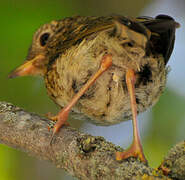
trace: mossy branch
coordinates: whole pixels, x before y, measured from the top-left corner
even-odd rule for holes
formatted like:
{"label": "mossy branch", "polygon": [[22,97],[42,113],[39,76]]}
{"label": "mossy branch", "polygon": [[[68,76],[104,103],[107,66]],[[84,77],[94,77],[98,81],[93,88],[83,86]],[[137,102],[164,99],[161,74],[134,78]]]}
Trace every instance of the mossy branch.
{"label": "mossy branch", "polygon": [[[94,137],[90,135],[79,132],[73,128],[69,127],[63,127],[57,135],[51,145],[49,144],[52,132],[47,129],[52,123],[47,119],[38,115],[24,111],[24,110],[9,103],[4,102],[0,102],[0,142],[14,148],[27,152],[40,159],[48,160],[55,164],[57,168],[62,168],[69,172],[72,175],[80,179],[91,179],[96,180],[107,179],[105,180],[114,179],[168,179],[167,177],[179,179],[185,179],[185,142],[180,143],[170,151],[169,155],[166,157],[159,170],[155,170],[144,164],[134,158],[130,158],[121,162],[115,161],[115,151],[122,150],[111,143],[106,141],[101,137]],[[164,177],[163,173],[168,175]]]}

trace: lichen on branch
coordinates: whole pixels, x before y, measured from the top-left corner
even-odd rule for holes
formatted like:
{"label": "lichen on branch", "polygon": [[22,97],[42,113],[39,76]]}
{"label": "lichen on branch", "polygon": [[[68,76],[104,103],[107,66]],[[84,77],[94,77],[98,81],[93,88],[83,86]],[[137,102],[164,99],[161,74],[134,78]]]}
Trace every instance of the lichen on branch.
{"label": "lichen on branch", "polygon": [[[159,170],[155,170],[145,164],[134,158],[130,158],[121,162],[115,160],[115,151],[121,151],[122,149],[109,142],[105,141],[105,139],[101,137],[96,137],[86,134],[80,132],[71,127],[64,126],[55,137],[51,146],[50,144],[50,140],[52,132],[48,130],[48,127],[52,125],[52,122],[44,117],[41,117],[33,113],[26,112],[26,111],[9,103],[4,102],[0,102],[0,142],[7,145],[28,153],[39,159],[42,159],[50,161],[55,164],[57,168],[61,168],[67,170],[71,175],[81,179],[96,179],[100,180],[119,179],[168,179],[163,173],[172,178],[182,179],[185,175],[184,158],[184,141],[171,150],[169,154],[165,159]],[[172,162],[169,166],[169,162]]]}

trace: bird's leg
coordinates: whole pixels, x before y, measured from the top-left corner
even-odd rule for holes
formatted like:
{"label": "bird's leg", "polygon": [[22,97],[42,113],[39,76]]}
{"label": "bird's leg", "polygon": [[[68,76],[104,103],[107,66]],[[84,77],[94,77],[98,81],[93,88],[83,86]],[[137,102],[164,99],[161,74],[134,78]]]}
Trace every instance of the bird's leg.
{"label": "bird's leg", "polygon": [[63,125],[65,124],[68,118],[68,115],[73,106],[75,105],[80,98],[88,89],[96,80],[97,78],[101,76],[101,74],[107,70],[112,64],[112,56],[109,54],[105,54],[107,55],[104,55],[101,62],[100,67],[98,70],[87,82],[79,91],[72,99],[67,106],[66,106],[59,112],[57,116],[53,117],[58,120],[54,126],[53,131],[53,135],[57,133],[62,126]]}
{"label": "bird's leg", "polygon": [[132,69],[128,69],[126,73],[126,81],[127,87],[130,97],[131,106],[133,118],[132,122],[133,124],[133,141],[131,145],[126,151],[122,152],[116,152],[116,159],[119,160],[127,159],[129,157],[137,157],[142,161],[146,163],[147,161],[145,158],[142,147],[140,139],[138,126],[137,121],[137,109],[135,93],[135,75],[133,70]]}

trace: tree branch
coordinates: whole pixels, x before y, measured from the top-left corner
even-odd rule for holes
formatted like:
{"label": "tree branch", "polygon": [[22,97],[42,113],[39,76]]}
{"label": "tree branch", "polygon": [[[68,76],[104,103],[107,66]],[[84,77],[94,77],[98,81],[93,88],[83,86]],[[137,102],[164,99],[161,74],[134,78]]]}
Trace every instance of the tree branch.
{"label": "tree branch", "polygon": [[[48,130],[48,127],[52,125],[52,122],[45,118],[32,113],[27,112],[20,108],[5,102],[0,102],[0,141],[2,143],[20,150],[25,151],[40,159],[48,160],[54,163],[57,168],[62,168],[69,172],[72,175],[80,179],[102,179],[118,179],[133,179],[151,177],[155,179],[165,179],[161,172],[163,172],[168,169],[165,173],[171,177],[184,177],[184,171],[179,169],[178,163],[172,163],[166,167],[165,162],[160,167],[163,171],[159,170],[155,170],[142,163],[134,158],[130,158],[121,162],[115,161],[115,152],[122,149],[109,142],[107,142],[101,137],[95,137],[79,132],[73,128],[64,126],[57,135],[51,145],[49,144],[52,132]],[[179,166],[183,166],[184,146],[184,141],[175,150],[177,155],[174,156],[175,160],[181,159]],[[182,173],[175,173],[176,170],[172,170],[169,168],[174,168],[173,165]],[[173,153],[167,159],[174,162]]]}

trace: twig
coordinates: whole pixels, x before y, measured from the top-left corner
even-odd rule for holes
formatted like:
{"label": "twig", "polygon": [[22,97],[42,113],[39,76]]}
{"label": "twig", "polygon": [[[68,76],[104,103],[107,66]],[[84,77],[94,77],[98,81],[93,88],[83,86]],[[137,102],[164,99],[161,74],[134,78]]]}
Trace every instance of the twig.
{"label": "twig", "polygon": [[106,141],[101,137],[95,137],[79,132],[73,128],[66,126],[62,128],[53,141],[52,145],[49,144],[52,132],[47,129],[53,123],[45,118],[32,113],[27,112],[20,108],[5,102],[0,102],[0,141],[2,143],[20,150],[25,151],[40,159],[48,160],[54,163],[57,168],[62,168],[69,172],[72,175],[80,179],[89,179],[96,180],[107,179],[105,180],[114,179],[143,179],[141,178],[165,179],[165,177],[159,173],[163,171],[156,171],[134,158],[130,158],[121,162],[115,161],[115,151],[122,150],[111,143]]}

